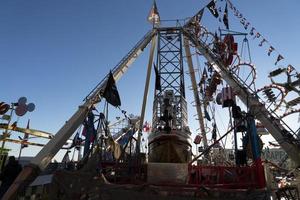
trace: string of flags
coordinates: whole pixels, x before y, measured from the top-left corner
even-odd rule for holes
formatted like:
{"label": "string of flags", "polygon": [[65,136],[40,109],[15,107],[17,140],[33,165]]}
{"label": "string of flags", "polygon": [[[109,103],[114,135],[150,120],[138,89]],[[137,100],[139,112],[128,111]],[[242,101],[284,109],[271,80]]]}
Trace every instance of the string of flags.
{"label": "string of flags", "polygon": [[[234,15],[235,16],[239,19],[245,30],[249,30],[249,34],[254,37],[252,38],[255,39],[260,39],[259,45],[257,46],[262,47],[267,45],[269,46],[268,48],[267,55],[270,56],[276,52],[277,53],[277,57],[275,63],[276,66],[280,61],[284,60],[284,59],[283,55],[278,52],[269,42],[269,41],[264,38],[256,29],[256,28],[252,26],[250,30],[250,27],[251,23],[247,20],[241,12],[234,6],[230,0],[226,0],[225,9],[224,8],[223,18],[223,22],[227,30],[229,29],[228,10],[228,6],[233,11]],[[221,22],[220,14],[218,14],[222,12],[221,6],[217,9],[215,0],[211,0],[206,6],[210,12],[215,18],[219,18],[219,21]]]}
{"label": "string of flags", "polygon": [[[253,36],[253,39],[260,39],[260,42],[258,46],[261,47],[268,45],[269,46],[268,49],[267,55],[270,56],[275,52],[278,54],[277,57],[275,64],[276,65],[285,58],[268,42],[258,31],[257,31],[255,27],[252,26],[249,32],[250,35]],[[225,12],[227,8],[227,4],[228,4],[229,8],[233,11],[234,15],[239,19],[245,30],[249,30],[248,29],[251,24],[238,9],[234,6],[230,0],[226,0]],[[228,12],[226,15],[228,16]],[[225,17],[225,14],[224,15]]]}
{"label": "string of flags", "polygon": [[227,5],[227,2],[226,4],[223,15],[223,19],[221,19],[221,16],[219,19],[219,11],[221,14],[222,10],[220,6],[217,10],[216,4],[215,1],[216,0],[211,0],[209,4],[206,5],[206,6],[213,16],[218,19],[218,17],[220,22],[223,20],[224,26],[225,24],[226,29],[229,29],[228,10]]}

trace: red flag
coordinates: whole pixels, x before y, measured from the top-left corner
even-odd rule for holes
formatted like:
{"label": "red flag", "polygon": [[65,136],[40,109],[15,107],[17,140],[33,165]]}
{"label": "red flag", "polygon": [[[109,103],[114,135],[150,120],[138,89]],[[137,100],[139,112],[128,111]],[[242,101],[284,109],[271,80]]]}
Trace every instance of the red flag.
{"label": "red flag", "polygon": [[143,126],[143,131],[145,132],[149,132],[151,128],[150,126],[150,122],[149,124],[146,120]]}
{"label": "red flag", "polygon": [[200,144],[200,143],[202,139],[203,138],[199,135],[197,135],[194,140],[195,145],[196,144]]}

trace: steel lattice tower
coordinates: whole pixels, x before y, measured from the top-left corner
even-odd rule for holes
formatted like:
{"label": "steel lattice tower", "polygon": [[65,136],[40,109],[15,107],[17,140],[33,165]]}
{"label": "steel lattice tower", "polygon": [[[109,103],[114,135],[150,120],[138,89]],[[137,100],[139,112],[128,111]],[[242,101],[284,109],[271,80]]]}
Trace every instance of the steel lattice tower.
{"label": "steel lattice tower", "polygon": [[158,37],[157,56],[156,65],[158,69],[158,73],[160,77],[161,90],[155,90],[155,94],[153,108],[153,128],[156,129],[161,126],[164,126],[160,120],[163,115],[162,107],[164,102],[163,101],[164,95],[166,91],[173,91],[174,97],[173,105],[174,107],[174,114],[175,118],[173,122],[172,128],[175,129],[180,130],[187,125],[187,104],[185,98],[184,75],[183,65],[182,40],[182,30],[178,28],[167,28],[163,29],[158,29]]}

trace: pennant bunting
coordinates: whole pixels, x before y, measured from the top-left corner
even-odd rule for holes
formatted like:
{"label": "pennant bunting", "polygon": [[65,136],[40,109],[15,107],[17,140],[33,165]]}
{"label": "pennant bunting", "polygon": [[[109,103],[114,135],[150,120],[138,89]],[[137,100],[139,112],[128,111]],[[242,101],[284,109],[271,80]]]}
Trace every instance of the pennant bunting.
{"label": "pennant bunting", "polygon": [[252,29],[251,27],[250,34],[252,37],[254,35],[254,31],[257,30],[253,27]]}
{"label": "pennant bunting", "polygon": [[275,50],[274,47],[270,46],[268,51],[268,55],[269,57],[274,50]]}
{"label": "pennant bunting", "polygon": [[244,17],[243,19],[241,19],[240,23],[244,26],[245,26],[246,20]]}
{"label": "pennant bunting", "polygon": [[267,43],[267,40],[263,38],[263,39],[259,44],[259,45],[261,48],[266,41]]}
{"label": "pennant bunting", "polygon": [[209,114],[205,108],[204,111],[204,117],[209,121],[211,121],[211,118]]}
{"label": "pennant bunting", "polygon": [[261,34],[258,32],[257,32],[254,37],[253,39],[260,38]]}
{"label": "pennant bunting", "polygon": [[247,30],[249,25],[251,24],[248,22],[246,22],[245,26],[244,24],[244,29]]}
{"label": "pennant bunting", "polygon": [[216,18],[220,17],[219,16],[218,10],[216,9],[216,5],[214,0],[212,0],[206,7],[208,8],[212,15]]}
{"label": "pennant bunting", "polygon": [[200,85],[204,84],[208,76],[207,71],[205,66],[204,68],[201,79],[200,80],[199,85]]}
{"label": "pennant bunting", "polygon": [[233,9],[233,4],[229,1],[226,2],[229,4],[230,9]]}
{"label": "pennant bunting", "polygon": [[279,54],[275,63],[276,66],[277,64],[277,63],[281,61],[281,60],[285,58],[283,56]]}
{"label": "pennant bunting", "polygon": [[[235,16],[237,16],[237,18],[242,18],[240,21],[240,22],[244,27],[246,31],[251,23],[247,22],[246,18],[243,18],[243,14],[239,12],[239,10],[234,6],[230,0],[226,0],[226,9],[228,4],[230,8],[234,13]],[[258,46],[262,47],[265,43],[267,43],[269,44],[267,40],[258,32],[256,30],[253,26],[250,30],[249,34],[254,37],[252,38],[254,39],[262,37],[262,39],[259,44]],[[276,65],[282,60],[285,58],[280,54],[278,54],[275,64]],[[274,47],[270,45],[267,55],[270,56],[274,50],[275,51],[276,51]],[[225,16],[225,13],[224,14]]]}
{"label": "pennant bunting", "polygon": [[287,68],[287,71],[290,73],[296,69],[291,65],[289,64]]}

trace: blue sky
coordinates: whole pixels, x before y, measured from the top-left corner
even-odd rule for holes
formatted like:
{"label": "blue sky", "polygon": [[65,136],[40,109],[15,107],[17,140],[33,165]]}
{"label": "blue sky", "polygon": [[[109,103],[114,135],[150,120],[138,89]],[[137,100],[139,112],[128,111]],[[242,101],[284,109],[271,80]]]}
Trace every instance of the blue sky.
{"label": "blue sky", "polygon": [[[89,91],[107,74],[131,48],[151,27],[146,19],[152,4],[152,0],[139,0],[121,1],[113,0],[107,1],[91,0],[87,1],[79,0],[54,0],[50,1],[30,0],[1,0],[0,5],[0,58],[1,80],[0,89],[1,93],[0,101],[15,102],[20,96],[26,96],[28,101],[36,103],[36,110],[19,119],[19,126],[26,126],[27,119],[31,119],[31,127],[37,129],[55,133],[75,111]],[[281,0],[252,0],[244,1],[232,0],[233,3],[247,19],[286,59],[281,63],[292,64],[299,72],[300,58],[298,49],[300,45],[299,36],[300,13],[299,12],[300,2],[296,0],[285,1]],[[146,65],[148,61],[148,49],[134,64],[125,77],[121,79],[118,85],[122,99],[122,108],[133,114],[139,115],[146,71]],[[157,0],[157,5],[162,19],[179,19],[190,17],[210,1],[201,0]],[[275,58],[266,56],[266,49],[257,47],[259,42],[248,39],[251,43],[252,58],[258,69],[258,87],[262,87],[268,81],[265,74],[274,69]],[[216,29],[223,25],[217,22],[207,10],[202,22],[207,26]],[[229,22],[233,30],[244,31],[230,9]],[[40,148],[25,148],[23,155],[35,154]],[[7,144],[6,147],[14,149],[13,154],[18,154],[18,145]],[[151,113],[152,101],[148,102],[148,109],[147,120],[151,120]],[[196,122],[190,119],[192,129],[198,128]],[[153,86],[149,96],[150,100],[153,95]]]}

